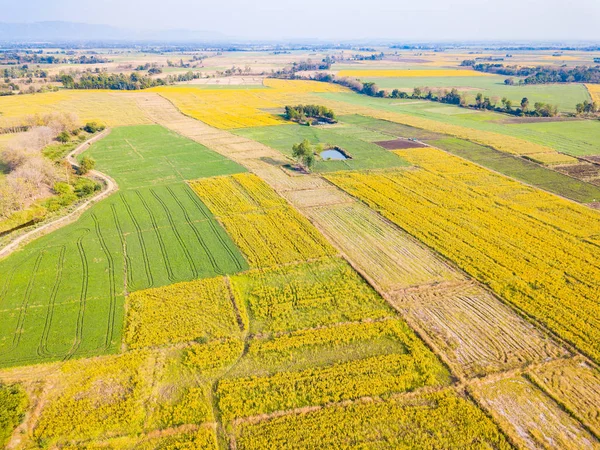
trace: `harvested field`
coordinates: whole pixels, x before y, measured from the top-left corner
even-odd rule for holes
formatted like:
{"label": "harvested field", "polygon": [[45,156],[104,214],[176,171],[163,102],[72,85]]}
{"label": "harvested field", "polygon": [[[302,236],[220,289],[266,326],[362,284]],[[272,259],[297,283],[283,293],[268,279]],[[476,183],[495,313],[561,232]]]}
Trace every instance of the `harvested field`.
{"label": "harvested field", "polygon": [[351,204],[355,202],[355,200],[345,194],[337,188],[329,186],[327,187],[315,189],[295,190],[285,191],[282,195],[286,198],[296,207],[302,209],[304,208],[330,206],[344,204]]}
{"label": "harvested field", "polygon": [[549,337],[521,318],[508,307],[484,289],[471,282],[458,282],[413,288],[393,293],[393,303],[408,317],[417,322],[429,338],[451,363],[454,370],[466,377],[473,377],[516,368],[532,363],[545,361],[549,359],[568,356],[568,352],[559,346]]}
{"label": "harvested field", "polygon": [[600,164],[600,155],[586,155],[588,156],[583,156],[582,158],[591,162],[591,163]]}
{"label": "harvested field", "polygon": [[600,186],[600,164],[581,163],[579,164],[561,165],[555,167],[555,170],[570,176],[590,183],[596,185]]}
{"label": "harvested field", "polygon": [[539,389],[524,378],[518,377],[480,383],[472,386],[472,392],[478,402],[486,408],[504,431],[522,448],[533,449],[545,449],[556,448],[577,450],[584,449],[595,449],[600,448],[600,442],[556,403]]}
{"label": "harvested field", "polygon": [[472,70],[437,70],[433,69],[429,70],[363,70],[357,69],[359,70],[343,70],[337,73],[339,77],[356,77],[360,78],[371,77],[389,77],[393,78],[400,77],[408,77],[412,78],[421,77],[467,77],[490,76],[489,74]]}
{"label": "harvested field", "polygon": [[385,290],[392,290],[417,285],[460,279],[463,277],[417,241],[384,219],[372,210],[358,203],[311,208],[304,211],[325,235],[336,245],[366,274]]}
{"label": "harvested field", "polygon": [[416,152],[403,151],[401,155],[421,168],[417,170],[402,170],[360,173],[356,172],[327,175],[328,179],[365,202],[451,260],[468,273],[488,286],[500,296],[597,360],[600,356],[600,326],[597,296],[600,273],[594,236],[600,235],[600,217],[595,211],[523,185],[435,149],[423,149]]}
{"label": "harvested field", "polygon": [[592,430],[596,436],[600,436],[600,414],[599,410],[600,400],[600,371],[582,358],[573,358],[566,361],[557,361],[531,370],[528,374],[538,386],[544,390],[560,404],[565,406],[570,412]]}
{"label": "harvested field", "polygon": [[426,145],[419,142],[409,140],[405,139],[397,139],[393,140],[374,142],[378,145],[388,150],[397,150],[415,148],[419,148],[426,147]]}

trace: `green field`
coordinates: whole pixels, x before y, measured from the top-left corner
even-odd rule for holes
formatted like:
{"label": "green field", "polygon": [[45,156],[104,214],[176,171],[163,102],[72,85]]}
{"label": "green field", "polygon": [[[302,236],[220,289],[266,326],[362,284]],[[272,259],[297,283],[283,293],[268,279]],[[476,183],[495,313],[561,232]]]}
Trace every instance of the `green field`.
{"label": "green field", "polygon": [[[600,199],[600,187],[573,178],[518,157],[467,141],[437,133],[427,131],[400,124],[358,115],[340,117],[346,123],[351,123],[369,130],[390,134],[394,136],[415,138],[490,169],[526,183],[579,202],[586,203]],[[574,122],[574,124],[585,124],[591,122]]]}
{"label": "green field", "polygon": [[515,123],[518,118],[499,113],[484,111],[478,111],[424,100],[420,101],[378,98],[346,93],[326,93],[317,95],[324,98],[372,108],[420,117],[469,128],[499,133],[523,139],[546,146],[571,155],[587,155],[600,154],[600,121],[594,120],[578,120],[559,122]]}
{"label": "green field", "polygon": [[[522,98],[527,97],[532,105],[536,102],[550,103],[558,106],[560,111],[574,112],[576,104],[590,99],[588,92],[583,84],[554,84],[511,86],[505,84],[504,80],[510,77],[504,76],[490,75],[488,76],[462,77],[373,77],[366,77],[362,80],[374,82],[381,88],[386,90],[399,89],[410,93],[414,87],[428,87],[434,89],[450,89],[454,88],[467,95],[467,100],[470,104],[475,102],[475,97],[480,91],[484,96],[497,97],[499,104],[501,98],[505,97],[511,100],[515,106],[520,104]],[[518,78],[512,77],[517,82]]]}
{"label": "green field", "polygon": [[340,124],[332,126],[316,127],[311,127],[294,124],[263,127],[257,127],[234,130],[235,134],[254,140],[278,150],[291,157],[293,145],[307,139],[313,144],[321,143],[325,146],[338,146],[351,155],[352,159],[340,161],[329,160],[325,161],[318,159],[315,164],[314,172],[327,172],[343,170],[352,170],[375,169],[407,166],[406,162],[396,155],[372,143],[379,140],[390,140],[389,136],[382,133],[367,130],[347,124]]}
{"label": "green field", "polygon": [[182,180],[245,171],[242,167],[189,140],[172,133],[159,126],[115,128],[109,135],[88,150],[98,161],[97,168],[113,176],[120,184],[121,190],[86,211],[78,221],[31,243],[22,250],[0,262],[0,273],[5,274],[0,285],[0,367],[112,352],[120,349],[124,296],[127,292],[170,284],[175,282],[238,272],[248,267],[242,255],[209,211]]}

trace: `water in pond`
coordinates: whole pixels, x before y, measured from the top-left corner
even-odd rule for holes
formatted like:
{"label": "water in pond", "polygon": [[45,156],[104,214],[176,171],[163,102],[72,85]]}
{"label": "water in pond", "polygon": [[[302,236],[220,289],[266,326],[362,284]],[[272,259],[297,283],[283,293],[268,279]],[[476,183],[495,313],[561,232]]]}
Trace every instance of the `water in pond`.
{"label": "water in pond", "polygon": [[347,158],[345,155],[337,150],[329,149],[331,150],[326,150],[320,153],[321,158],[324,160],[346,160]]}

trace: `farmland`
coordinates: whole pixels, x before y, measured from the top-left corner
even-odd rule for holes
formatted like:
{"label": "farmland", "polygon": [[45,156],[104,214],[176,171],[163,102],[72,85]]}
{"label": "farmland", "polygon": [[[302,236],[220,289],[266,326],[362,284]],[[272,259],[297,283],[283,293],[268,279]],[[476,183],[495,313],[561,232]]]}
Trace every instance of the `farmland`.
{"label": "farmland", "polygon": [[438,148],[510,177],[553,193],[584,203],[592,202],[600,197],[600,191],[597,187],[573,178],[562,175],[570,167],[578,167],[568,165],[555,171],[532,162],[537,159],[542,159],[546,156],[558,157],[563,161],[570,161],[574,160],[567,155],[555,153],[542,153],[522,158],[465,140],[451,137],[443,134],[432,132],[385,120],[380,120],[358,115],[342,116],[343,122],[353,124],[362,128],[388,134],[394,136],[405,136],[417,139],[427,144]]}
{"label": "farmland", "polygon": [[541,102],[555,104],[563,111],[574,112],[576,104],[591,99],[583,84],[551,85],[547,86],[533,85],[506,85],[504,81],[508,77],[500,75],[485,74],[480,72],[459,70],[433,70],[425,71],[413,70],[400,73],[393,71],[358,71],[352,71],[354,77],[367,81],[375,82],[379,87],[387,89],[399,89],[411,94],[414,87],[448,90],[455,88],[459,91],[465,93],[468,102],[475,103],[475,97],[479,92],[485,96],[501,98],[505,97],[512,100],[514,104],[519,104],[522,98],[526,97],[533,102]]}
{"label": "farmland", "polygon": [[[600,187],[598,121],[593,117],[520,117],[418,99],[390,98],[333,83],[299,79],[320,72],[377,81],[381,88],[409,89],[415,83],[464,88],[468,94],[506,95],[510,92],[564,105],[589,98],[582,84],[499,85],[504,76],[484,74],[459,65],[464,59],[509,58],[505,51],[404,49],[232,50],[192,50],[97,49],[111,62],[95,65],[103,73],[163,77],[139,66],[194,78],[145,89],[134,83],[130,92],[70,89],[0,97],[0,129],[15,134],[39,115],[58,110],[107,125],[109,129],[75,158],[96,161],[89,177],[104,175],[116,185],[107,195],[20,246],[0,263],[0,444],[9,449],[197,449],[226,450],[286,448],[477,449],[600,448],[600,308],[598,304],[600,225]],[[515,51],[509,62],[563,65],[592,64],[594,51]],[[292,155],[292,146],[303,141],[343,150],[349,160],[316,159],[314,166],[301,166]],[[286,105],[319,105],[333,109],[337,123],[295,123],[284,119]],[[80,76],[69,64],[43,68]]]}
{"label": "farmland", "polygon": [[[223,158],[197,144],[172,134],[158,126],[145,126],[141,128],[117,128],[102,142],[99,166],[123,183],[124,190],[95,205],[83,214],[80,220],[34,242],[19,252],[0,262],[0,270],[8,275],[2,280],[2,327],[0,364],[4,366],[44,360],[51,360],[116,351],[120,345],[124,296],[126,292],[169,284],[174,282],[234,272],[247,268],[247,263],[219,224],[182,180],[184,176],[197,177],[207,174],[206,167],[193,163]],[[169,158],[153,154],[149,143],[157,141],[172,146]],[[133,162],[147,153],[149,162],[135,170],[138,182],[128,181]],[[120,163],[115,158],[104,168],[103,161],[113,148],[120,156]],[[161,182],[150,186],[142,181],[150,179]],[[223,169],[227,173],[233,169],[225,163]],[[213,166],[213,173],[219,173],[221,166]],[[93,146],[89,153],[100,152]],[[129,145],[139,148],[136,154]],[[129,151],[122,154],[123,144]]]}
{"label": "farmland", "polygon": [[[498,294],[546,325],[595,359],[600,359],[600,349],[597,345],[599,328],[594,322],[597,295],[596,288],[600,280],[599,268],[593,263],[595,250],[594,236],[600,231],[600,218],[596,213],[524,186],[434,149],[424,149],[417,152],[399,151],[401,155],[422,169],[370,174],[327,175],[329,180],[381,211],[384,215],[452,260],[472,276],[488,285]],[[472,212],[468,221],[453,213],[455,207]],[[492,185],[496,200],[492,207],[485,199],[489,194]],[[409,195],[417,187],[421,196]],[[548,250],[554,255],[549,262]],[[561,210],[560,216],[551,212]]]}

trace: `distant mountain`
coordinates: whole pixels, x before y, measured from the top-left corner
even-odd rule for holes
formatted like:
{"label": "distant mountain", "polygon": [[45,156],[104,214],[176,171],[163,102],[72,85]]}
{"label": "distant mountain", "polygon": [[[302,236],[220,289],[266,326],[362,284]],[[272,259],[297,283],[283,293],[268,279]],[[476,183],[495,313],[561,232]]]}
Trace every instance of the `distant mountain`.
{"label": "distant mountain", "polygon": [[24,23],[6,23],[0,22],[0,41],[9,42],[53,42],[76,41],[149,41],[172,42],[203,42],[224,40],[225,36],[219,33],[205,31],[187,30],[151,30],[135,31],[104,25],[57,21],[45,21],[47,22]]}

